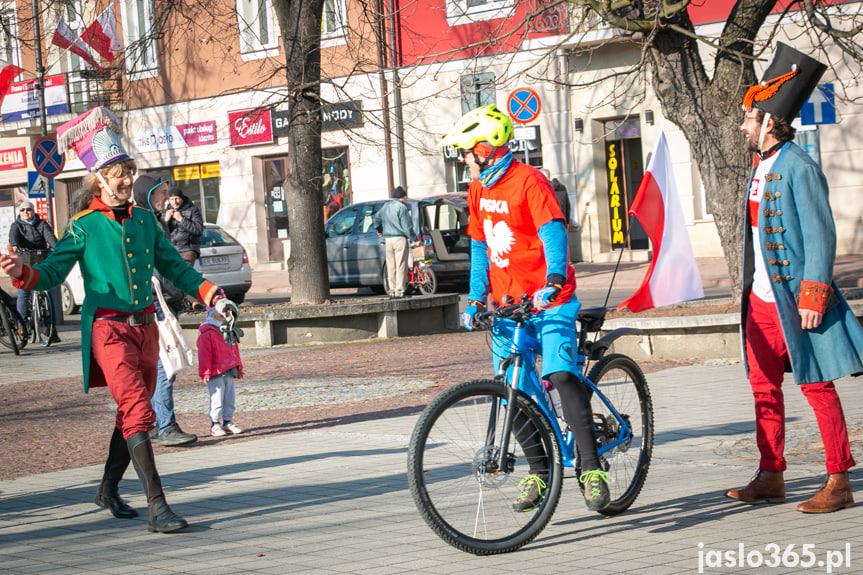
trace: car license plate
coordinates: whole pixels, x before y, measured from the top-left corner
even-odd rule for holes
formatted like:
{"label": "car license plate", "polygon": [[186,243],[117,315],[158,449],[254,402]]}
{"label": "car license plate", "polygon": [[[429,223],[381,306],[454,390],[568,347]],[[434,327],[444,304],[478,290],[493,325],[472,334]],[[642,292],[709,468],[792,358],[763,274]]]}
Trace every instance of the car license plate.
{"label": "car license plate", "polygon": [[209,256],[207,257],[201,257],[200,260],[202,266],[220,265],[229,263],[229,256]]}

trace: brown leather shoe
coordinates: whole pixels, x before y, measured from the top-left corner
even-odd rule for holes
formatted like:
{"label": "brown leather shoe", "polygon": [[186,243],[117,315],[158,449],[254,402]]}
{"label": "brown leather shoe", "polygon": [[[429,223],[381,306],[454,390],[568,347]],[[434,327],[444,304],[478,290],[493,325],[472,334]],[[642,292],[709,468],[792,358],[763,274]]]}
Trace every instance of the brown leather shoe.
{"label": "brown leather shoe", "polygon": [[738,489],[730,489],[725,492],[725,496],[734,499],[747,503],[757,503],[764,501],[771,503],[781,503],[785,502],[785,494],[783,472],[775,472],[763,470],[759,470],[755,476],[746,487]]}
{"label": "brown leather shoe", "polygon": [[852,507],[854,503],[851,487],[848,478],[848,471],[829,475],[819,491],[809,500],[798,505],[796,510],[805,513],[825,513]]}

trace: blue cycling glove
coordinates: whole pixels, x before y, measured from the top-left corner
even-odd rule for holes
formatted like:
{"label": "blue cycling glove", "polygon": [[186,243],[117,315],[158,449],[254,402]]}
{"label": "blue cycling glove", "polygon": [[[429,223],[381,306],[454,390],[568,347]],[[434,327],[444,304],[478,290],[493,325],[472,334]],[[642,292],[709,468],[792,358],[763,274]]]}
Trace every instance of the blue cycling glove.
{"label": "blue cycling glove", "polygon": [[556,300],[558,296],[562,291],[565,278],[559,274],[550,274],[547,278],[548,282],[546,286],[535,292],[533,300],[533,306],[539,311],[543,311],[551,307]]}
{"label": "blue cycling glove", "polygon": [[468,306],[463,313],[461,317],[462,325],[469,331],[473,331],[476,326],[474,319],[476,314],[485,311],[485,306],[481,302],[473,301],[469,301]]}

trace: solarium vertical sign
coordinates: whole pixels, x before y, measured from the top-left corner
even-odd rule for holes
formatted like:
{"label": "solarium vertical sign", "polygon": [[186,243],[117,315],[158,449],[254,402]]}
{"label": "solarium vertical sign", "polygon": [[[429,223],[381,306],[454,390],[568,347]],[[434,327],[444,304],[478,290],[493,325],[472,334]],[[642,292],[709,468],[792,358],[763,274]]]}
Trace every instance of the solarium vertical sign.
{"label": "solarium vertical sign", "polygon": [[607,181],[609,214],[611,237],[611,249],[622,249],[626,244],[627,219],[625,202],[622,196],[621,184],[623,176],[620,158],[621,140],[606,140],[605,147],[605,161]]}
{"label": "solarium vertical sign", "polygon": [[229,128],[231,147],[238,147],[274,143],[274,136],[271,109],[267,108],[228,111]]}

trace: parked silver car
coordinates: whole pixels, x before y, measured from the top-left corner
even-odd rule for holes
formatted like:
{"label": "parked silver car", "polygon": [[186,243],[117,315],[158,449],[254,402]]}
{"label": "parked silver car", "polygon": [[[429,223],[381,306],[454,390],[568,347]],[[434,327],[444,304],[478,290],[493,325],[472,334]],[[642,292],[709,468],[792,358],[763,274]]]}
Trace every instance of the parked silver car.
{"label": "parked silver car", "polygon": [[[328,274],[331,287],[356,287],[367,286],[379,293],[385,292],[386,272],[384,240],[376,232],[372,224],[374,215],[388,199],[351,204],[338,212],[326,222],[326,249],[328,261]],[[470,261],[470,241],[466,231],[468,219],[467,196],[463,193],[454,193],[420,199],[407,199],[417,238],[430,247],[430,266],[439,282],[451,281],[463,283],[468,282]]]}
{"label": "parked silver car", "polygon": [[243,302],[246,294],[250,290],[252,283],[251,269],[245,248],[234,238],[223,229],[215,224],[205,224],[201,239],[200,257],[195,263],[195,267],[204,277],[224,290],[227,297],[238,304]]}
{"label": "parked silver car", "polygon": [[[242,245],[222,228],[214,224],[205,224],[201,240],[201,256],[195,263],[195,267],[204,277],[224,290],[227,297],[238,304],[242,303],[252,284],[251,270],[246,252]],[[63,315],[72,315],[79,312],[85,297],[83,280],[77,262],[61,286],[61,298]]]}

